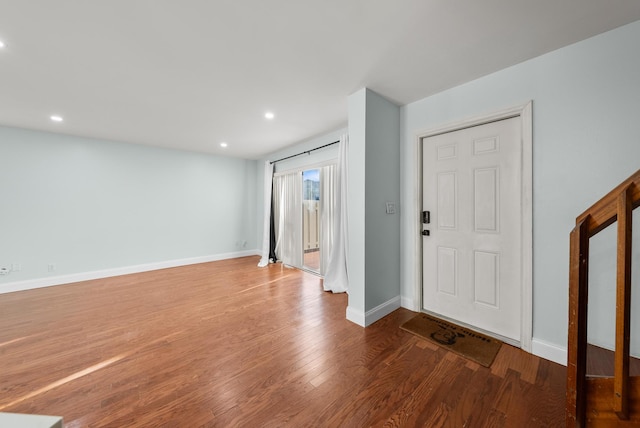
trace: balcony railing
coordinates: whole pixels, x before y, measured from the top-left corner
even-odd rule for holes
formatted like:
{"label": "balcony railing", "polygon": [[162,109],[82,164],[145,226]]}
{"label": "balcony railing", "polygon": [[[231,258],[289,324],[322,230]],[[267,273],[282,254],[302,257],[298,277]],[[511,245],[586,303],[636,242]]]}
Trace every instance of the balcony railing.
{"label": "balcony railing", "polygon": [[319,249],[319,201],[315,200],[303,200],[303,251],[315,250]]}

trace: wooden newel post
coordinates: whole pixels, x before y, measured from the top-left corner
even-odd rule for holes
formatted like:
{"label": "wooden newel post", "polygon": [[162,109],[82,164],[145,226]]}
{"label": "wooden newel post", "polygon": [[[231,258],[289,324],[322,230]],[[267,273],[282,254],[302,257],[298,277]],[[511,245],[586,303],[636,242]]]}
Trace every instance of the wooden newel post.
{"label": "wooden newel post", "polygon": [[629,402],[629,393],[628,389],[629,377],[630,333],[631,272],[632,236],[632,206],[631,185],[620,194],[617,203],[617,220],[618,224],[617,239],[617,275],[616,298],[616,331],[614,375],[614,395],[613,400],[614,410],[620,419],[629,419],[629,414],[628,406]]}
{"label": "wooden newel post", "polygon": [[586,217],[574,228],[570,235],[570,261],[569,284],[569,316],[568,339],[567,390],[567,408],[566,423],[567,427],[584,427],[586,412],[586,387],[587,319],[589,242],[588,223],[590,218]]}

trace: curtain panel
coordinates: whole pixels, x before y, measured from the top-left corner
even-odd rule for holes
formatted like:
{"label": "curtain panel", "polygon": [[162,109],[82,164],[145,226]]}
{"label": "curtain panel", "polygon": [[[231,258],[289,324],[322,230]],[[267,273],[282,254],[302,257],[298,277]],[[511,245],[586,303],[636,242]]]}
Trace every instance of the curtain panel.
{"label": "curtain panel", "polygon": [[263,235],[261,258],[258,264],[259,267],[264,267],[268,265],[270,260],[270,245],[271,223],[272,201],[272,184],[274,165],[267,160],[264,167],[264,199],[263,204],[264,208]]}
{"label": "curtain panel", "polygon": [[336,189],[333,199],[335,202],[333,217],[333,237],[332,250],[329,258],[327,270],[324,277],[323,286],[324,290],[336,293],[347,292],[348,288],[347,256],[348,246],[348,211],[347,206],[348,192],[348,135],[343,135],[340,140],[338,162],[336,179],[337,185],[333,187]]}
{"label": "curtain panel", "polygon": [[320,274],[324,277],[328,268],[330,256],[333,249],[333,245],[335,229],[335,211],[337,203],[336,197],[337,193],[337,166],[333,164],[320,168]]}
{"label": "curtain panel", "polygon": [[302,269],[303,264],[302,231],[302,184],[301,171],[273,177],[274,205],[274,224],[276,240],[276,246],[275,251],[277,258],[285,264]]}

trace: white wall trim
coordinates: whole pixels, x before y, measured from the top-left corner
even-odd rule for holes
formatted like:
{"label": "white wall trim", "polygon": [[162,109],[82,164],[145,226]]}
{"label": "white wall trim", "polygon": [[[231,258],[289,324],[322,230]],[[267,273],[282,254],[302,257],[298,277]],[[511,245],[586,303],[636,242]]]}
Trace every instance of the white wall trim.
{"label": "white wall trim", "polygon": [[346,319],[363,327],[366,327],[374,323],[399,308],[400,308],[401,296],[397,296],[368,311],[364,314],[360,311],[349,306],[347,307],[346,314]]}
{"label": "white wall trim", "polygon": [[415,262],[414,304],[419,312],[422,307],[422,237],[420,233],[420,213],[422,209],[422,141],[425,138],[509,118],[520,117],[522,126],[522,184],[522,198],[521,202],[522,212],[522,244],[521,257],[522,267],[521,336],[520,340],[521,348],[528,352],[532,353],[533,315],[533,223],[532,188],[533,184],[532,171],[532,146],[533,142],[532,121],[532,100],[523,104],[486,114],[479,115],[431,128],[416,134],[414,151],[415,155],[415,168],[414,181],[415,185],[412,232],[414,236],[414,244],[415,254],[419,255]]}
{"label": "white wall trim", "polygon": [[366,312],[365,317],[365,326],[368,326],[372,324],[386,316],[400,307],[401,299],[399,295],[393,298],[370,310]]}
{"label": "white wall trim", "polygon": [[94,271],[49,277],[8,283],[0,285],[0,294],[46,287],[117,276],[175,267],[216,261],[247,256],[260,255],[260,249],[229,253],[225,253],[213,255],[190,258],[171,260],[159,262]]}
{"label": "white wall trim", "polygon": [[522,176],[522,198],[521,205],[522,209],[521,238],[522,245],[521,256],[521,280],[523,285],[521,302],[521,348],[525,351],[532,353],[533,321],[533,188],[533,135],[532,112],[532,100],[521,107],[520,114],[522,128],[522,168],[521,172]]}
{"label": "white wall trim", "polygon": [[416,256],[414,270],[415,279],[413,300],[414,308],[408,308],[417,312],[421,311],[423,305],[422,298],[422,282],[423,278],[422,271],[423,256],[422,252],[423,238],[421,234],[422,229],[421,214],[423,205],[422,200],[423,179],[422,162],[423,155],[422,144],[422,135],[416,135],[414,149],[414,169],[415,173],[414,178],[414,189],[412,201],[414,205],[411,232],[414,239],[414,253]]}
{"label": "white wall trim", "polygon": [[537,356],[554,362],[563,366],[567,366],[567,349],[544,341],[543,340],[532,338],[532,353]]}
{"label": "white wall trim", "polygon": [[360,326],[365,327],[366,327],[365,318],[365,316],[363,312],[357,309],[355,309],[351,306],[348,306],[346,310],[346,319]]}
{"label": "white wall trim", "polygon": [[401,302],[400,304],[402,308],[404,308],[408,309],[412,311],[416,311],[415,309],[417,305],[414,299],[403,296],[401,298]]}

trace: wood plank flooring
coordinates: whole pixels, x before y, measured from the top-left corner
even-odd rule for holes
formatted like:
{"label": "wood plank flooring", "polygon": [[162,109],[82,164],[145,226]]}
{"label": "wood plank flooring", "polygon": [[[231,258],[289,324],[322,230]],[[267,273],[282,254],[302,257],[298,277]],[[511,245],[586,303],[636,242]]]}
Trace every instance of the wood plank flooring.
{"label": "wood plank flooring", "polygon": [[0,295],[0,412],[34,413],[64,416],[66,427],[557,427],[564,425],[566,368],[504,345],[491,368],[484,368],[399,329],[415,313],[401,308],[365,330],[345,319],[347,295],[324,293],[318,276],[276,265],[257,269],[258,257],[242,258]]}
{"label": "wood plank flooring", "polygon": [[[601,377],[614,377],[614,352],[591,344],[587,344],[587,367],[586,372],[588,376]],[[640,376],[640,359],[632,357],[629,358],[629,372],[630,376]]]}

